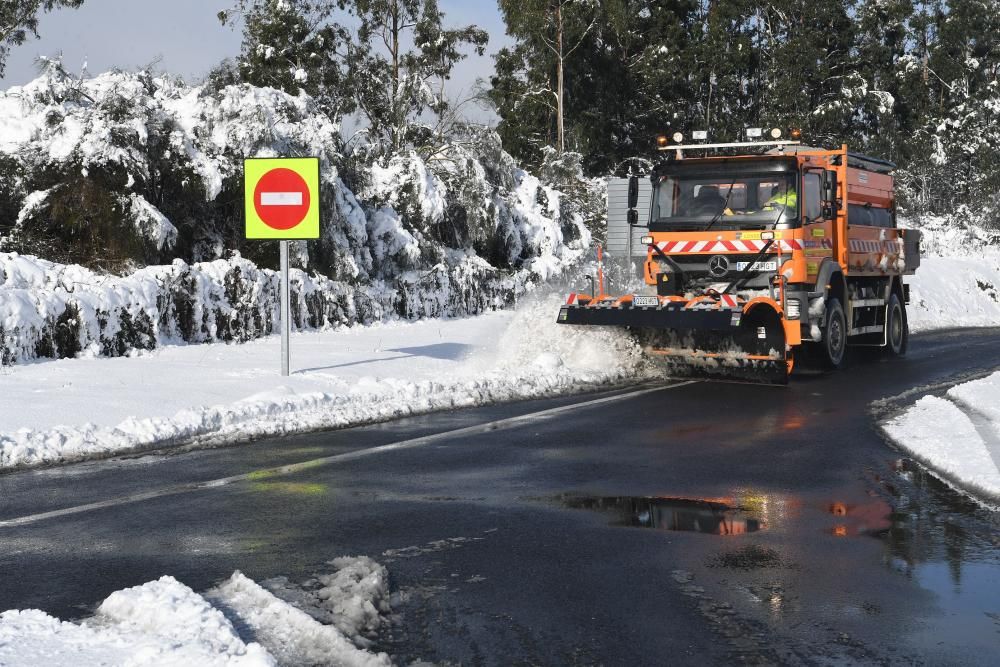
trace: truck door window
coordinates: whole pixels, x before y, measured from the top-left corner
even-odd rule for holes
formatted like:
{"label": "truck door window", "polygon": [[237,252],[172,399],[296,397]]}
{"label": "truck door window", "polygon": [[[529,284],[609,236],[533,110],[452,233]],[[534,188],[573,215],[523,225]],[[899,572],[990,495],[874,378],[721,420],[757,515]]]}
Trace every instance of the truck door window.
{"label": "truck door window", "polygon": [[821,184],[821,178],[819,173],[813,172],[809,172],[804,175],[803,180],[804,199],[803,206],[803,215],[807,221],[812,221],[822,217]]}

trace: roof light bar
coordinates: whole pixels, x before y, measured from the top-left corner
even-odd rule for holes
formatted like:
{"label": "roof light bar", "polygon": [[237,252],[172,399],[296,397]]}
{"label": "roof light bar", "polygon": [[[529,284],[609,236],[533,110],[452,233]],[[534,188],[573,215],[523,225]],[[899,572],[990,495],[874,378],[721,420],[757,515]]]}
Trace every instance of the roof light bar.
{"label": "roof light bar", "polygon": [[678,151],[679,154],[685,150],[700,150],[730,148],[758,148],[770,146],[775,147],[780,147],[796,145],[800,145],[801,141],[789,140],[770,140],[766,141],[758,141],[740,142],[692,144],[673,145],[658,147],[658,151]]}

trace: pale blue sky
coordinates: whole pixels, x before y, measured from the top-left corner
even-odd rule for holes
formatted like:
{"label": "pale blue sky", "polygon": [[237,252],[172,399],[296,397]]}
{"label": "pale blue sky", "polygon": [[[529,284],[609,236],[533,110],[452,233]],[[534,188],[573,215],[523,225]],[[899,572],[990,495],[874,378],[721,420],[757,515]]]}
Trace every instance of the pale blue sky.
{"label": "pale blue sky", "polygon": [[[37,56],[52,56],[62,53],[64,64],[69,71],[76,73],[86,61],[90,73],[96,74],[114,67],[132,69],[144,66],[160,58],[158,69],[180,75],[191,81],[200,80],[217,62],[240,52],[240,30],[221,26],[216,17],[218,12],[234,5],[230,0],[86,0],[78,10],[59,10],[41,17],[39,29],[42,39],[29,41],[12,51],[1,86],[20,85],[34,78],[37,72],[35,62]],[[449,25],[475,23],[489,32],[490,40],[487,55],[481,58],[471,56],[458,67],[453,77],[451,94],[469,89],[478,77],[488,78],[493,70],[491,54],[509,42],[495,0],[439,0]]]}

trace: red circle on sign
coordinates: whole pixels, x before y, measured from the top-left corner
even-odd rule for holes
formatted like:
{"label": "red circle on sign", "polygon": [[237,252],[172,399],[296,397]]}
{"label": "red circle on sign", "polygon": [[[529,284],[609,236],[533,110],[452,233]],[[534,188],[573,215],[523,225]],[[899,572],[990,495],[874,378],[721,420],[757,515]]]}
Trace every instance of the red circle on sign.
{"label": "red circle on sign", "polygon": [[267,226],[277,230],[288,230],[299,224],[306,216],[310,207],[310,194],[306,182],[298,173],[286,168],[278,168],[265,173],[258,182],[255,189],[254,200],[255,209],[258,216]]}

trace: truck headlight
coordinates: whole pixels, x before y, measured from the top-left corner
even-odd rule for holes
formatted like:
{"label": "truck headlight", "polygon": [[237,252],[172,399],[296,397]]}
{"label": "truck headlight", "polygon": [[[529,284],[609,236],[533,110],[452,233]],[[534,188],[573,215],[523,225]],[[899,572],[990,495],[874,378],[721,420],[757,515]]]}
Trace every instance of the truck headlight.
{"label": "truck headlight", "polygon": [[652,245],[653,243],[653,237],[649,236],[642,236],[639,242],[643,245]]}

